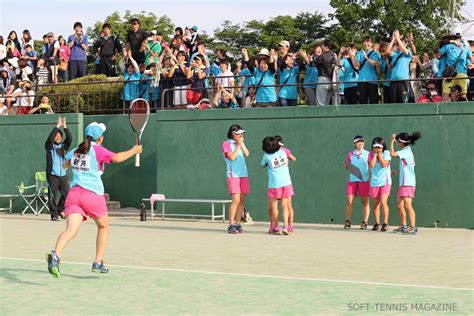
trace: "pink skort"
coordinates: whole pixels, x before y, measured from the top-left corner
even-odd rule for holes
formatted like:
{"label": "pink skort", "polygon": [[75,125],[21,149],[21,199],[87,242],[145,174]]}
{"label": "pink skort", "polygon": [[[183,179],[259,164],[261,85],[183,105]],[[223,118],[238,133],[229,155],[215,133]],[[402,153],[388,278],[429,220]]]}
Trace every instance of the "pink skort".
{"label": "pink skort", "polygon": [[415,191],[416,187],[414,186],[400,186],[398,190],[398,197],[406,197],[415,198]]}
{"label": "pink skort", "polygon": [[380,199],[381,195],[384,194],[390,196],[391,186],[390,184],[386,184],[386,185],[379,187],[370,187],[369,192],[370,198],[375,199]]}
{"label": "pink skort", "polygon": [[247,177],[238,178],[240,177],[233,178],[227,178],[227,184],[230,195],[237,194],[246,194],[250,193],[250,189],[249,178]]}
{"label": "pink skort", "polygon": [[349,182],[348,180],[347,184],[346,195],[351,195],[356,196],[360,195],[362,197],[368,197],[369,195],[369,190],[370,184],[367,180],[367,182]]}
{"label": "pink skort", "polygon": [[66,199],[65,204],[65,213],[66,217],[73,213],[77,213],[83,215],[83,221],[87,220],[87,216],[93,219],[102,217],[107,215],[107,210],[106,203],[104,195],[99,195],[93,192],[83,188],[79,186],[74,186],[69,192]]}
{"label": "pink skort", "polygon": [[269,188],[267,192],[267,197],[277,199],[293,197],[294,193],[292,185],[292,184],[289,185],[277,188]]}

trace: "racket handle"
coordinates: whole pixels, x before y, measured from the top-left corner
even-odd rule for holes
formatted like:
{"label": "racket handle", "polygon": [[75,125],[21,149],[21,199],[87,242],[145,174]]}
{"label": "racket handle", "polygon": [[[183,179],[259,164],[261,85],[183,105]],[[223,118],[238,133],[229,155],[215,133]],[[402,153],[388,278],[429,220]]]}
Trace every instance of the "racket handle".
{"label": "racket handle", "polygon": [[135,167],[140,167],[140,154],[136,154],[135,157]]}

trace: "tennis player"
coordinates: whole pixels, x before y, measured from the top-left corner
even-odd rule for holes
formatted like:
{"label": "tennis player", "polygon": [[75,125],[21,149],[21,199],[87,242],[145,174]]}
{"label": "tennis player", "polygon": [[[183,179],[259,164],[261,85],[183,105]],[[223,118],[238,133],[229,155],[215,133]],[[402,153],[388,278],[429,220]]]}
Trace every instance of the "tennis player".
{"label": "tennis player", "polygon": [[348,230],[351,226],[351,220],[353,205],[356,197],[359,195],[361,199],[363,207],[363,220],[360,229],[366,230],[368,225],[367,222],[370,214],[369,197],[369,177],[368,160],[369,152],[364,149],[365,140],[362,136],[358,135],[353,138],[354,149],[348,153],[343,164],[346,169],[350,166],[348,165],[351,164],[360,170],[362,178],[360,178],[350,173],[347,184],[346,194],[345,221],[344,228]]}
{"label": "tennis player", "polygon": [[106,128],[105,124],[93,122],[86,127],[85,132],[86,139],[76,148],[67,153],[64,168],[71,166],[73,177],[71,188],[65,203],[65,214],[67,218],[67,229],[59,235],[54,251],[46,254],[49,272],[56,277],[60,276],[59,266],[61,253],[68,243],[76,236],[83,221],[90,217],[96,222],[98,228],[95,260],[92,265],[92,272],[106,273],[110,270],[104,265],[103,258],[109,232],[108,218],[106,204],[104,196],[104,187],[101,178],[105,164],[124,162],[133,156],[142,152],[142,145],[136,145],[127,151],[116,153],[109,151],[102,145]]}

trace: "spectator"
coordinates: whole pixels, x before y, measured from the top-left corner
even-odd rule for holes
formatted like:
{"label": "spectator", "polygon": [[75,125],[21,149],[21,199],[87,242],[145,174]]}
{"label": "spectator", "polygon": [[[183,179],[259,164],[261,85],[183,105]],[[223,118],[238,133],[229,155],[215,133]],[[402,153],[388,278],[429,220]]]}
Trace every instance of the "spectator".
{"label": "spectator", "polygon": [[28,114],[32,108],[34,101],[35,97],[35,93],[32,89],[32,84],[30,80],[26,80],[19,83],[19,87],[13,92],[12,97],[17,99],[13,106],[17,108],[16,115]]}
{"label": "spectator", "polygon": [[15,46],[16,50],[19,52],[21,51],[21,45],[20,43],[16,32],[12,30],[9,34],[8,36],[7,43],[9,39],[11,41],[12,41]]}
{"label": "spectator", "polygon": [[44,60],[45,59],[39,59],[38,62],[36,74],[35,79],[36,77],[36,85],[44,85],[50,83],[49,78],[50,78],[49,71]]}
{"label": "spectator", "polygon": [[443,100],[447,99],[446,98],[446,94],[451,93],[451,87],[455,85],[460,86],[462,90],[462,94],[465,96],[467,92],[467,73],[468,67],[471,63],[471,58],[472,54],[470,49],[462,40],[462,30],[459,28],[455,28],[452,33],[452,41],[448,44],[439,49],[442,56],[446,56],[446,67],[453,66],[456,68],[456,74],[454,79],[450,80],[445,80],[443,83]]}
{"label": "spectator", "polygon": [[371,36],[365,36],[363,43],[363,49],[357,52],[355,67],[357,67],[359,72],[359,76],[358,80],[363,82],[358,83],[359,101],[360,104],[374,104],[378,103],[378,84],[370,81],[378,80],[377,68],[381,60],[380,53],[373,49],[373,44]]}
{"label": "spectator", "polygon": [[111,34],[111,25],[108,23],[104,23],[102,29],[102,34],[99,38],[94,45],[94,50],[97,58],[99,58],[99,73],[107,76],[108,77],[116,77],[116,67],[115,63],[117,54],[122,53],[123,49],[120,40],[115,36]]}
{"label": "spectator", "polygon": [[281,66],[283,59],[289,52],[290,44],[288,41],[284,40],[282,40],[278,45],[279,50],[278,55],[278,66]]}
{"label": "spectator", "polygon": [[16,70],[16,76],[18,80],[23,81],[33,81],[33,72],[32,68],[28,65],[28,63],[26,59],[20,59],[18,62],[18,67]]}
{"label": "spectator", "polygon": [[[168,47],[166,50],[166,55],[164,54],[161,55],[159,61],[158,68],[163,78],[160,82],[160,91],[162,91],[164,100],[164,106],[169,107],[174,107],[173,98],[173,88],[174,86],[173,81],[173,77],[177,68],[179,70],[179,66],[176,64],[180,62],[170,53],[170,49]],[[162,60],[165,60],[163,65]]]}
{"label": "spectator", "polygon": [[437,103],[442,102],[442,97],[437,94],[436,83],[432,81],[428,81],[425,86],[424,94],[420,96],[417,100],[417,103]]}
{"label": "spectator", "polygon": [[58,74],[62,79],[63,82],[67,82],[67,72],[70,55],[70,50],[68,46],[67,45],[66,41],[63,36],[58,36],[58,41],[60,46],[59,51],[60,64],[59,65],[59,74]]}
{"label": "spectator", "polygon": [[199,43],[201,42],[198,33],[198,27],[195,25],[190,28],[188,28],[189,34],[189,39],[188,43],[190,54],[191,55],[193,55],[199,52],[200,51],[198,46],[200,45]]}
{"label": "spectator", "polygon": [[68,46],[70,49],[69,70],[69,74],[70,80],[81,77],[85,76],[87,71],[87,62],[86,53],[88,49],[89,44],[87,36],[83,34],[82,29],[82,24],[79,22],[75,22],[73,28],[75,33],[68,37]]}
{"label": "spectator", "polygon": [[344,89],[343,92],[345,100],[347,104],[357,104],[359,100],[358,93],[358,87],[357,83],[351,83],[358,80],[358,68],[355,66],[356,62],[356,57],[355,57],[357,50],[354,44],[351,48],[341,47],[339,59],[340,59],[340,65],[342,72],[342,76],[340,76],[340,81],[342,81],[344,85]]}
{"label": "spectator", "polygon": [[151,63],[156,64],[162,51],[162,47],[161,43],[158,39],[158,31],[154,30],[150,32],[152,39],[145,44],[144,43],[145,53],[145,65],[150,65]]}
{"label": "spectator", "polygon": [[[206,57],[201,54],[197,54],[193,59],[187,74],[187,79],[192,79],[191,88],[187,95],[187,99],[188,103],[194,104],[198,103],[202,99],[208,99],[208,92],[205,86],[205,80],[209,73],[209,63]],[[189,96],[191,93],[192,97]]]}
{"label": "spectator", "polygon": [[[278,84],[283,85],[279,89],[278,97],[280,106],[296,106],[298,97],[298,87],[294,85],[298,83],[299,73],[300,71],[304,70],[304,64],[301,70],[299,65],[295,65],[295,57],[292,53],[288,53],[282,57],[280,65],[278,71]],[[298,54],[304,59],[308,57],[304,51],[300,50]],[[289,86],[285,86],[288,84]]]}
{"label": "spectator", "polygon": [[434,70],[434,65],[435,61],[430,59],[430,57],[428,53],[424,53],[422,59],[423,59],[421,63],[421,74],[423,78],[434,78],[436,74],[436,73]]}
{"label": "spectator", "polygon": [[21,55],[26,55],[26,46],[28,45],[32,45],[30,46],[34,47],[34,42],[29,31],[30,30],[25,29],[22,34],[21,43],[21,50],[20,48]]}
{"label": "spectator", "polygon": [[315,46],[309,51],[310,55],[305,59],[303,59],[306,64],[306,74],[303,82],[304,84],[303,86],[307,101],[307,105],[317,105],[316,98],[316,93],[317,85],[310,85],[310,83],[318,83],[318,70],[316,66],[315,59],[322,54],[321,44],[320,46],[319,44]]}
{"label": "spectator", "polygon": [[218,84],[217,89],[217,93],[214,95],[213,102],[214,107],[219,108],[229,108],[236,109],[238,108],[238,104],[235,97],[234,96],[231,91],[224,86]]}
{"label": "spectator", "polygon": [[137,64],[145,64],[145,54],[143,45],[144,41],[148,38],[149,35],[147,31],[140,29],[140,23],[138,18],[131,19],[132,29],[127,32],[127,43],[128,41],[127,48],[131,51],[131,55]]}
{"label": "spectator", "polygon": [[433,52],[433,57],[431,61],[432,61],[431,73],[432,77],[430,78],[436,78],[439,68],[439,63],[440,53],[439,48],[435,48],[435,49]]}
{"label": "spectator", "polygon": [[[161,74],[158,70],[158,65],[152,63],[147,66],[142,79],[145,79],[146,89],[143,98],[147,99],[150,105],[151,109],[155,110],[159,107],[160,91]],[[159,62],[161,62],[161,58],[160,60]]]}
{"label": "spectator", "polygon": [[174,91],[173,102],[175,106],[183,106],[187,104],[187,100],[186,96],[187,92],[187,88],[189,85],[188,75],[189,69],[189,64],[186,60],[186,53],[183,51],[179,51],[176,57],[177,61],[173,75],[173,81]]}
{"label": "spectator", "polygon": [[[386,50],[391,58],[392,70],[391,79],[395,81],[391,82],[391,95],[393,103],[408,103],[411,95],[411,87],[409,81],[410,76],[409,73],[409,67],[413,54],[406,46],[400,37],[399,31],[395,30],[392,35],[392,38]],[[395,47],[395,51],[391,50]]]}
{"label": "spectator", "polygon": [[0,35],[0,60],[2,60],[6,58],[7,54],[7,50],[5,45],[4,44],[4,40],[3,36]]}
{"label": "spectator", "polygon": [[392,99],[390,94],[391,90],[391,82],[388,80],[391,80],[392,67],[391,62],[391,57],[388,51],[387,52],[388,43],[384,42],[379,46],[379,52],[381,56],[380,68],[380,73],[385,81],[383,83],[383,103],[386,104],[391,103],[391,99]]}
{"label": "spectator", "polygon": [[335,91],[334,92],[333,83],[332,85],[335,66],[337,62],[337,57],[333,51],[333,43],[329,40],[324,40],[322,47],[322,54],[315,59],[315,62],[318,69],[318,83],[320,83],[317,87],[316,95],[316,99],[317,105],[323,106],[324,105],[330,105],[332,97]]}
{"label": "spectator", "polygon": [[[468,88],[468,94],[467,96],[469,101],[474,101],[474,79],[470,79],[470,84]],[[471,53],[471,65],[474,64],[474,40],[469,42]],[[471,66],[468,70],[468,76],[470,77],[474,77],[474,67]]]}
{"label": "spectator", "polygon": [[464,102],[468,101],[466,97],[463,95],[462,91],[462,87],[459,85],[456,84],[451,86],[450,87],[449,102]]}
{"label": "spectator", "polygon": [[0,116],[7,115],[8,115],[8,109],[6,105],[1,101],[3,101],[0,97]]}
{"label": "spectator", "polygon": [[247,50],[243,47],[242,52],[244,58],[250,72],[253,76],[252,83],[255,83],[256,87],[255,95],[256,95],[255,107],[261,107],[274,106],[277,100],[276,92],[274,87],[275,81],[275,77],[277,70],[277,63],[278,55],[273,49],[269,52],[266,48],[260,50],[259,54],[256,55],[255,65],[251,64],[248,55]]}
{"label": "spectator", "polygon": [[[139,67],[132,55],[131,51],[125,49],[124,55],[119,64],[121,70],[124,76],[125,83],[123,91],[122,98],[126,107],[129,107],[131,102],[138,97],[139,93],[139,81],[141,77]],[[126,63],[127,57],[129,61]]]}
{"label": "spectator", "polygon": [[[222,49],[218,49],[216,52],[216,56],[217,55],[210,67],[210,76],[214,76],[215,77],[219,75],[221,73],[220,62],[226,59],[225,55],[226,53],[226,51]],[[230,66],[229,64],[228,70],[230,71]]]}
{"label": "spectator", "polygon": [[41,46],[40,57],[40,58],[44,58],[44,55],[46,51],[46,46],[49,42],[47,34],[43,35],[43,45]]}
{"label": "spectator", "polygon": [[233,75],[233,74],[230,70],[230,63],[229,61],[224,59],[220,59],[219,64],[220,71],[219,72],[215,81],[216,87],[216,89],[220,86],[224,88],[225,89],[230,91],[232,95],[234,95],[234,91],[235,81]]}
{"label": "spectator", "polygon": [[7,55],[6,57],[10,59],[14,58],[18,58],[21,57],[21,54],[19,50],[17,49],[15,44],[12,40],[8,40],[6,43]]}
{"label": "spectator", "polygon": [[57,84],[58,82],[57,77],[59,68],[60,60],[59,55],[60,45],[58,41],[54,39],[54,35],[51,31],[47,35],[48,42],[45,47],[44,59],[51,75],[50,80],[52,83]]}
{"label": "spectator", "polygon": [[33,71],[33,73],[36,73],[36,71],[38,60],[38,55],[37,53],[29,43],[25,48],[25,55],[21,57],[24,58],[26,61],[27,59],[28,64],[31,68]]}
{"label": "spectator", "polygon": [[[417,79],[426,78],[426,72],[424,71],[423,64],[420,62],[419,55],[414,55],[411,60],[410,65],[410,79]],[[410,81],[411,88],[413,93],[414,100],[418,100],[418,98],[422,95],[421,90],[423,83],[422,81]]]}
{"label": "spectator", "polygon": [[7,108],[7,110],[10,110],[12,99],[11,97],[14,91],[15,87],[15,86],[12,80],[12,76],[10,74],[9,70],[5,67],[0,67],[0,71],[1,75],[0,80],[0,106],[2,107],[5,105]]}
{"label": "spectator", "polygon": [[49,103],[49,98],[46,96],[42,96],[41,101],[41,102],[38,106],[34,106],[28,113],[29,114],[54,114],[54,112],[50,104]]}

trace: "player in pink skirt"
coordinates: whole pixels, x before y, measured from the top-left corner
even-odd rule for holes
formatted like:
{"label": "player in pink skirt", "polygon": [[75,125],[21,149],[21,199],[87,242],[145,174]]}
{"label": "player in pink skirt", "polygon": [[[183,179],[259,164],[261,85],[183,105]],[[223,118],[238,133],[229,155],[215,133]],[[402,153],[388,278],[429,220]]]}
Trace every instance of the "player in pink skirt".
{"label": "player in pink skirt", "polygon": [[349,169],[350,165],[360,171],[361,178],[351,173],[347,182],[345,214],[345,221],[344,228],[348,230],[351,226],[351,220],[353,205],[356,197],[359,195],[361,199],[363,207],[363,220],[360,229],[367,229],[369,214],[370,216],[369,195],[369,184],[368,161],[369,152],[364,149],[365,140],[362,136],[358,135],[353,138],[353,142],[355,149],[348,153],[344,162],[343,165],[346,169]]}
{"label": "player in pink skirt", "polygon": [[65,202],[65,214],[67,218],[67,229],[59,235],[54,250],[46,254],[46,259],[48,263],[48,271],[55,277],[60,277],[60,257],[64,248],[78,234],[81,224],[89,217],[95,221],[98,229],[96,245],[96,255],[92,267],[92,272],[107,273],[109,269],[104,264],[103,259],[109,232],[108,216],[104,193],[104,188],[101,177],[104,171],[104,164],[120,163],[142,152],[142,145],[136,145],[128,151],[116,153],[109,151],[102,145],[106,128],[104,124],[93,122],[86,127],[85,132],[86,139],[82,143],[67,154],[64,168],[71,167],[73,175],[71,187]]}

